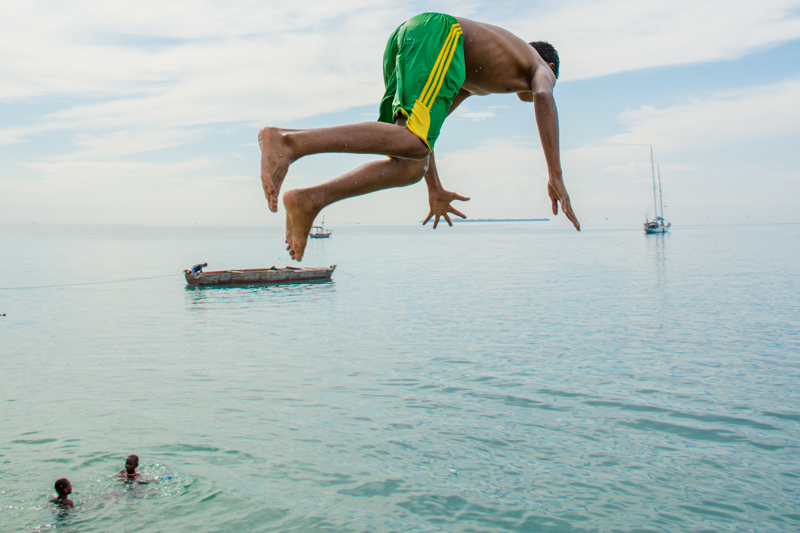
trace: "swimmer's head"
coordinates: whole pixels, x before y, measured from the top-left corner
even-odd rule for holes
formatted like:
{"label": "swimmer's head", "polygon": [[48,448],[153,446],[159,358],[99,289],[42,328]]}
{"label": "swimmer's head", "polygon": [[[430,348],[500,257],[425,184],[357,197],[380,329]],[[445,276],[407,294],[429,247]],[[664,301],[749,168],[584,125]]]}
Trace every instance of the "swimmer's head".
{"label": "swimmer's head", "polygon": [[549,64],[557,80],[558,79],[559,73],[559,57],[557,52],[553,46],[550,43],[542,41],[537,41],[529,43],[539,54],[545,62]]}
{"label": "swimmer's head", "polygon": [[54,486],[55,490],[60,497],[64,497],[72,493],[72,489],[71,484],[67,478],[61,478],[56,481]]}
{"label": "swimmer's head", "polygon": [[136,468],[139,464],[139,459],[137,455],[133,454],[128,456],[125,463],[125,468],[128,474],[135,474]]}

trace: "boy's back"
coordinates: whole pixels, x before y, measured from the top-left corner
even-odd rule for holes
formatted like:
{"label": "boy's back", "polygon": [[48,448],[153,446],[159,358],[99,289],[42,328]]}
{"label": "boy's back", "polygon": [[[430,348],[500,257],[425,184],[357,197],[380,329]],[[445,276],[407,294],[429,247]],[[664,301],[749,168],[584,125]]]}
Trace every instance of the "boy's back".
{"label": "boy's back", "polygon": [[496,93],[526,92],[531,91],[531,80],[534,73],[539,71],[551,77],[554,85],[555,77],[549,67],[529,44],[506,30],[495,26],[457,17],[463,31],[466,77],[463,88],[473,95],[482,95]]}

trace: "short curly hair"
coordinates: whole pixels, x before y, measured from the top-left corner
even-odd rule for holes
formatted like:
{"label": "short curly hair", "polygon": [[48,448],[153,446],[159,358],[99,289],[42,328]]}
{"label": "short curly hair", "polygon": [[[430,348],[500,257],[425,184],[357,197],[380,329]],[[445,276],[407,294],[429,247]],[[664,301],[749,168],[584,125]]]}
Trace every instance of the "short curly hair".
{"label": "short curly hair", "polygon": [[59,478],[55,483],[54,487],[56,492],[61,496],[65,496],[67,487],[69,486],[69,482],[67,478]]}
{"label": "short curly hair", "polygon": [[537,41],[529,43],[539,54],[545,62],[554,64],[553,71],[557,80],[559,76],[559,57],[557,51],[550,43],[543,41]]}

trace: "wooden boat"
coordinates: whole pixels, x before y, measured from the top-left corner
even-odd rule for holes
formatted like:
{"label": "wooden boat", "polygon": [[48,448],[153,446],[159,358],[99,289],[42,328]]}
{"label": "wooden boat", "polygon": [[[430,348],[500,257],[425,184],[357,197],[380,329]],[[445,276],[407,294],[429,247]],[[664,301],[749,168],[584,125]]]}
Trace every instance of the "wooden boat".
{"label": "wooden boat", "polygon": [[240,285],[272,284],[326,281],[330,279],[337,265],[332,265],[328,267],[317,268],[311,267],[296,267],[288,266],[281,268],[274,266],[270,268],[213,271],[203,272],[193,275],[190,270],[184,270],[185,277],[188,284],[194,286],[217,286]]}
{"label": "wooden boat", "polygon": [[315,239],[322,238],[329,238],[332,232],[331,230],[326,230],[324,227],[324,216],[320,226],[312,226],[311,230],[308,237]]}

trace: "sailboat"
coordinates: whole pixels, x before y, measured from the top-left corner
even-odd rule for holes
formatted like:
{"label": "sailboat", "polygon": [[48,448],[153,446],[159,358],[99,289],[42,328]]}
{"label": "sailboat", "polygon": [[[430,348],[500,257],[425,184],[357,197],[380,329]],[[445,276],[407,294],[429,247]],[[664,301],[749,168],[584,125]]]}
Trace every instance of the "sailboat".
{"label": "sailboat", "polygon": [[[653,181],[654,204],[655,214],[655,218],[652,220],[648,220],[646,215],[646,221],[644,224],[644,230],[646,234],[657,233],[666,233],[671,225],[671,223],[665,221],[663,217],[663,200],[661,190],[660,164],[658,170],[658,198],[659,202],[656,201],[656,190],[655,169],[652,146],[651,147],[651,169]],[[659,206],[660,204],[660,214],[659,216]]]}
{"label": "sailboat", "polygon": [[309,234],[309,238],[329,238],[332,232],[331,230],[326,230],[324,227],[324,216],[320,226],[312,226],[311,231]]}

